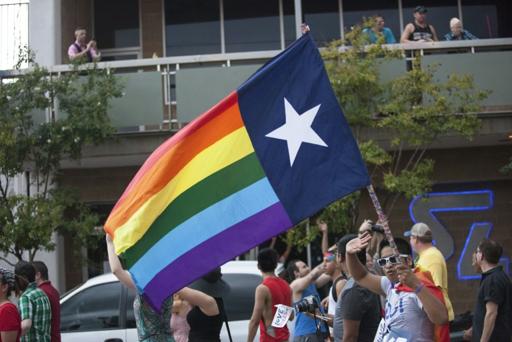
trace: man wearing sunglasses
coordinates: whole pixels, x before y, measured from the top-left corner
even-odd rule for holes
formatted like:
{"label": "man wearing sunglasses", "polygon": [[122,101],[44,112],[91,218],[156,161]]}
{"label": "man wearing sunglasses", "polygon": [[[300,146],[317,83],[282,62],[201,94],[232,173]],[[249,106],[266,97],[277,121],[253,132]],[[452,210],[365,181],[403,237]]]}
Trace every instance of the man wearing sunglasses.
{"label": "man wearing sunglasses", "polygon": [[[426,279],[420,280],[419,276],[412,271],[412,265],[411,248],[408,242],[402,239],[394,239],[399,252],[399,256],[384,242],[381,249],[381,258],[376,262],[383,267],[386,276],[379,276],[368,272],[356,256],[358,252],[366,249],[371,238],[367,233],[360,237],[352,240],[346,245],[346,256],[348,269],[355,281],[364,287],[386,298],[385,315],[379,326],[375,341],[403,340],[408,342],[435,341],[436,325],[445,325],[448,321],[448,316],[441,291],[431,282]],[[363,225],[369,225],[368,221],[364,221]]]}

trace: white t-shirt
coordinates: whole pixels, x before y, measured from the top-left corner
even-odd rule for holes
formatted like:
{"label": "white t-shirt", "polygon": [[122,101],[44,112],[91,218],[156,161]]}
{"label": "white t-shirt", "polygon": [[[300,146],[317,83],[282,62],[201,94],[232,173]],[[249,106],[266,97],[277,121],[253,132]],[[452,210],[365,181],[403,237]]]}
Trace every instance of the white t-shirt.
{"label": "white t-shirt", "polygon": [[381,320],[375,337],[374,342],[429,342],[434,340],[434,325],[423,310],[422,303],[414,292],[399,292],[395,290],[393,285],[387,277],[381,277],[381,288],[386,295],[385,310],[385,318]]}

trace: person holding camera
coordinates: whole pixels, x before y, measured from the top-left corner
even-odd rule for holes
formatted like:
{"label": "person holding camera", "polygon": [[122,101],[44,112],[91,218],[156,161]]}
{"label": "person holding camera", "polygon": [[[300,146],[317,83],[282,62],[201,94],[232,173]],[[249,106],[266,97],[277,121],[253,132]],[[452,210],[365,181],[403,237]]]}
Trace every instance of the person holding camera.
{"label": "person holding camera", "polygon": [[329,276],[324,274],[325,270],[325,264],[323,263],[311,270],[307,264],[300,260],[291,260],[288,265],[287,270],[292,292],[292,300],[296,309],[296,315],[293,342],[323,342],[328,335],[326,325],[323,321],[316,317],[317,314],[324,314],[320,304],[320,298],[317,287],[322,287],[330,280]]}
{"label": "person holding camera", "polygon": [[87,31],[83,28],[76,28],[74,33],[76,38],[75,42],[70,45],[68,49],[68,56],[70,61],[81,60],[90,63],[99,61],[101,57],[101,53],[97,49],[97,44],[95,40],[91,40],[87,43]]}
{"label": "person holding camera", "polygon": [[[413,271],[412,254],[411,248],[408,242],[402,239],[394,239],[400,254],[398,256],[386,240],[381,244],[379,266],[383,267],[386,276],[379,276],[369,272],[357,257],[357,253],[366,249],[371,239],[370,235],[366,233],[360,237],[352,240],[346,245],[346,255],[348,270],[357,283],[373,292],[386,297],[385,312],[384,318],[380,323],[374,341],[385,341],[402,339],[409,342],[432,341],[449,341],[449,335],[443,334],[440,339],[436,339],[437,333],[444,333],[436,329],[436,324],[440,328],[448,322],[448,315],[441,290],[431,280],[428,273]],[[362,225],[370,225],[369,221],[365,221]]]}

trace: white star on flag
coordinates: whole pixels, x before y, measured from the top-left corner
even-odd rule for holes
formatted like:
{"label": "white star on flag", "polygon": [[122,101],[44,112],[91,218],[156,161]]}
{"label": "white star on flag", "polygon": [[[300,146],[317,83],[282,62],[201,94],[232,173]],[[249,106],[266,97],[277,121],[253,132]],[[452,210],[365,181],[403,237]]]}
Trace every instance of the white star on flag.
{"label": "white star on flag", "polygon": [[317,114],[321,104],[318,105],[308,110],[302,114],[298,114],[286,98],[284,98],[285,114],[286,120],[285,124],[266,135],[266,137],[278,139],[286,141],[288,149],[290,161],[292,167],[302,143],[308,143],[321,146],[328,147],[326,143],[321,139],[311,126]]}

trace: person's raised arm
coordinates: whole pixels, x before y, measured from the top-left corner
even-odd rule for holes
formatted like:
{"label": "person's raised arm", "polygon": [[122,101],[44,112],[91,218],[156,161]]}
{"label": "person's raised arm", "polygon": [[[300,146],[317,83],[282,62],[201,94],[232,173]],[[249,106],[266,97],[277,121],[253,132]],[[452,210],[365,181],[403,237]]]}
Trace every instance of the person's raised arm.
{"label": "person's raised arm", "polygon": [[381,287],[381,277],[368,272],[366,268],[360,262],[356,254],[361,251],[366,249],[373,236],[368,233],[364,233],[360,238],[356,238],[348,242],[346,246],[346,260],[348,269],[350,274],[354,279],[357,282],[362,286],[380,295],[385,295]]}
{"label": "person's raised arm", "polygon": [[193,306],[197,306],[205,315],[209,316],[213,316],[218,315],[220,311],[216,301],[214,298],[200,291],[199,291],[186,287],[177,292],[182,299],[188,302]]}
{"label": "person's raised arm", "polygon": [[129,272],[124,269],[115,251],[112,239],[108,233],[106,235],[106,241],[108,257],[109,264],[112,272],[118,279],[121,283],[131,289],[136,289],[136,287],[131,276]]}
{"label": "person's raised arm", "polygon": [[322,253],[326,253],[327,252],[329,247],[328,238],[328,224],[323,221],[319,220],[317,223],[319,231],[321,232],[322,236],[321,247]]}
{"label": "person's raised arm", "polygon": [[265,299],[269,297],[269,291],[267,287],[261,284],[256,288],[255,295],[255,301],[253,310],[251,318],[249,323],[248,330],[247,341],[249,342],[253,341],[258,329],[259,323],[263,318],[263,312],[265,304]]}
{"label": "person's raised arm", "polygon": [[317,288],[321,288],[322,287],[328,283],[332,280],[331,276],[328,276],[330,275],[323,273],[325,274],[321,274],[315,281],[315,286],[316,284]]}
{"label": "person's raised arm", "polygon": [[425,287],[408,266],[402,264],[397,266],[399,281],[403,284],[414,290],[418,298],[422,302],[423,309],[432,323],[440,325],[444,324],[448,322],[448,315],[446,307],[432,292]]}
{"label": "person's raised arm", "polygon": [[498,311],[498,305],[495,303],[491,301],[487,301],[486,304],[486,313],[484,319],[483,329],[481,338],[480,342],[486,342],[491,340],[492,333],[494,329],[495,323],[497,317]]}
{"label": "person's raised arm", "polygon": [[291,288],[294,293],[301,292],[305,290],[310,284],[316,281],[325,270],[325,264],[323,263],[314,268],[310,273],[305,276],[304,277],[295,279],[290,285]]}
{"label": "person's raised arm", "polygon": [[409,39],[410,34],[414,31],[414,26],[412,23],[408,23],[410,24],[407,24],[402,34],[400,39],[400,43],[407,43],[411,42]]}

